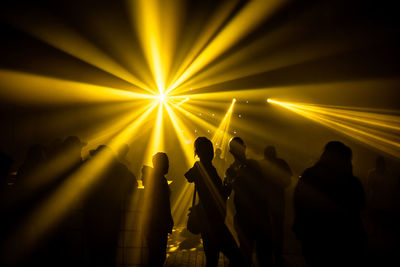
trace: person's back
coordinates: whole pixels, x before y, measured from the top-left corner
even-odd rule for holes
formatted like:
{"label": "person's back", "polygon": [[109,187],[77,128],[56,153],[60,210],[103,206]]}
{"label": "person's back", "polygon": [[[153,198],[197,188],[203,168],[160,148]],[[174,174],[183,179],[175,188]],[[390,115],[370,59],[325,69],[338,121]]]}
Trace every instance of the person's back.
{"label": "person's back", "polygon": [[206,214],[208,220],[213,222],[215,224],[223,224],[225,219],[226,211],[226,200],[227,196],[226,191],[218,174],[214,166],[210,162],[209,164],[202,162],[196,162],[195,164],[185,175],[189,182],[194,182],[196,186],[199,197],[199,202]]}
{"label": "person's back", "polygon": [[351,162],[351,149],[339,142],[334,141],[327,144],[325,150],[318,163],[304,172],[295,190],[294,200],[295,210],[295,217],[294,230],[303,247],[303,253],[309,266],[335,266],[339,263],[343,266],[355,266],[360,263],[362,256],[363,244],[365,240],[365,234],[360,213],[365,205],[365,195],[360,181],[353,176]]}
{"label": "person's back", "polygon": [[170,190],[165,176],[168,172],[169,168],[169,162],[167,154],[159,152],[152,157],[153,168],[147,176],[144,184],[145,196],[145,204],[147,209],[145,214],[144,227],[145,228],[144,233],[148,248],[148,266],[163,266],[166,256],[166,249],[168,237],[168,233],[172,233],[173,225],[173,221],[171,213],[170,200]]}

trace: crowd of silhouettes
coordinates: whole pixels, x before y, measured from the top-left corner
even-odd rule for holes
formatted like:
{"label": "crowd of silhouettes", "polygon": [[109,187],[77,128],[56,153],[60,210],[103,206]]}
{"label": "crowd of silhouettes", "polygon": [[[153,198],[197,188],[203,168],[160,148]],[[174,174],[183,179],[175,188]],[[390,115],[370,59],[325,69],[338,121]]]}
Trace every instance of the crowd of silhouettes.
{"label": "crowd of silhouettes", "polygon": [[[198,197],[197,217],[206,260],[206,266],[218,266],[220,251],[228,258],[230,266],[285,266],[284,250],[285,246],[285,213],[289,204],[286,197],[288,187],[295,183],[293,199],[294,211],[293,233],[301,245],[306,266],[368,266],[367,259],[371,259],[370,265],[388,266],[399,248],[400,201],[399,196],[400,178],[388,170],[385,160],[381,155],[376,160],[376,166],[369,174],[364,184],[353,174],[352,150],[340,141],[331,141],[327,143],[319,160],[295,179],[291,169],[286,161],[278,157],[275,147],[270,145],[265,147],[263,160],[247,158],[245,141],[239,137],[233,137],[229,143],[229,152],[233,157],[233,163],[228,166],[220,148],[214,149],[212,142],[206,137],[198,137],[194,143],[194,153],[198,159],[184,175],[188,183],[193,183]],[[36,144],[28,149],[25,159],[16,172],[12,172],[13,159],[0,150],[0,242],[0,266],[115,266],[119,234],[123,223],[121,209],[128,196],[135,195],[138,184],[127,156],[129,145],[122,145],[117,152],[104,144],[90,151],[87,159],[82,159],[82,148],[87,145],[74,135],[64,139],[56,139],[47,146]],[[146,215],[143,219],[143,239],[148,249],[147,264],[151,266],[163,266],[166,260],[168,236],[173,231],[174,223],[171,211],[170,197],[171,193],[166,176],[171,165],[166,153],[159,152],[152,156],[153,167],[144,165],[141,170],[141,178],[144,189]],[[32,251],[18,255],[19,249],[24,248],[24,238],[16,235],[18,230],[30,223],[29,216],[40,208],[43,203],[74,174],[92,165],[100,171],[87,179],[94,181],[75,205],[81,212],[84,252],[80,255],[71,250],[71,222],[80,220],[74,206],[67,210],[58,224],[45,233]],[[235,213],[232,227],[227,226],[227,198],[233,199]],[[388,248],[383,252],[371,253],[371,240],[377,244],[385,244]],[[38,225],[27,225],[34,231]]]}

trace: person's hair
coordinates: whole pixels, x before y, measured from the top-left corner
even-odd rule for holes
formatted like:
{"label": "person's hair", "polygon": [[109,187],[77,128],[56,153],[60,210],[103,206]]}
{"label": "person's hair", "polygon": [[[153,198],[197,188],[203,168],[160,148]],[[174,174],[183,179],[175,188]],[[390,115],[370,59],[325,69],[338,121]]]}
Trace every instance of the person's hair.
{"label": "person's hair", "polygon": [[211,162],[214,156],[214,152],[212,143],[208,138],[204,137],[199,137],[195,140],[194,145],[195,155],[197,155],[200,159],[201,161],[206,162]]}
{"label": "person's hair", "polygon": [[233,137],[232,139],[231,137],[230,143],[235,142],[236,142],[242,146],[245,147],[245,144],[242,138],[238,137]]}
{"label": "person's hair", "polygon": [[243,140],[239,137],[234,137],[230,139],[229,146],[230,152],[235,158],[240,157],[238,158],[245,157],[245,154],[246,146]]}
{"label": "person's hair", "polygon": [[319,162],[320,163],[330,166],[334,170],[345,173],[352,174],[352,162],[351,164],[352,156],[352,150],[341,142],[337,141],[329,141],[325,146],[324,151],[321,156]]}
{"label": "person's hair", "polygon": [[152,159],[153,167],[155,172],[159,172],[163,175],[168,173],[169,167],[169,160],[167,154],[162,152],[159,152],[154,155],[153,155]]}

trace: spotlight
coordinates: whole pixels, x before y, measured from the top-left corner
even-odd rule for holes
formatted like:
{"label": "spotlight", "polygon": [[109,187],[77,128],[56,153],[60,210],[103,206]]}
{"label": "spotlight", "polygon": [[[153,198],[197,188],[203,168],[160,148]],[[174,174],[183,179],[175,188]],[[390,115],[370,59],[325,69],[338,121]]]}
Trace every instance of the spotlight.
{"label": "spotlight", "polygon": [[236,98],[233,98],[233,103],[237,102],[236,101]]}
{"label": "spotlight", "polygon": [[267,100],[267,103],[271,103],[272,101],[269,97]]}

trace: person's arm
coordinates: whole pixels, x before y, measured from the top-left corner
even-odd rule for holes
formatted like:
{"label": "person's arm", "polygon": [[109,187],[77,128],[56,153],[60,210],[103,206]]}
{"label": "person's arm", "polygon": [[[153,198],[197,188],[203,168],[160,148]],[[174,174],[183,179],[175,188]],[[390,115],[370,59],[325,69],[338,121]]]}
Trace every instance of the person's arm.
{"label": "person's arm", "polygon": [[184,175],[188,182],[190,183],[195,182],[196,178],[199,176],[199,172],[197,166],[197,161],[192,168],[187,171]]}

